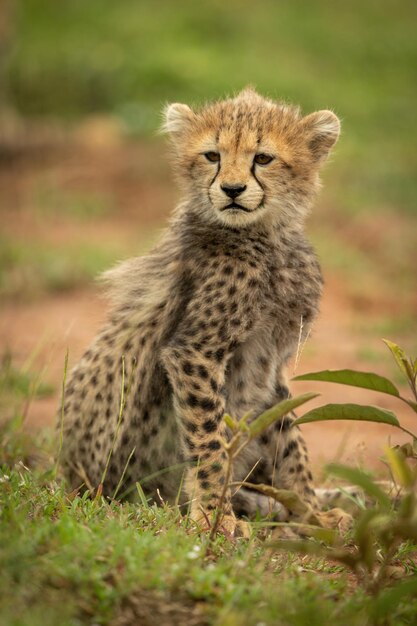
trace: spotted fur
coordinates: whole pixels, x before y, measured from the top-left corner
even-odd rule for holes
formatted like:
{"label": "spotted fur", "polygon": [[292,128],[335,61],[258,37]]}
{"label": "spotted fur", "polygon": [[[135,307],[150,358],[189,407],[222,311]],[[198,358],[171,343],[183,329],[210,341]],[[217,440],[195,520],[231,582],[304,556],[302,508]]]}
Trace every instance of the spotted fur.
{"label": "spotted fur", "polygon": [[[105,492],[112,495],[124,472],[122,492],[139,480],[147,493],[171,500],[177,496],[185,467],[184,498],[192,501],[191,514],[196,519],[206,519],[216,508],[225,478],[225,453],[221,442],[227,435],[222,417],[225,411],[239,418],[250,410],[254,416],[289,395],[284,367],[296,349],[301,329],[305,336],[317,314],[323,279],[315,253],[303,234],[304,221],[319,186],[319,169],[339,134],[339,120],[330,110],[302,117],[300,109],[264,99],[250,88],[235,97],[194,110],[183,104],[172,104],[166,110],[164,128],[171,134],[174,166],[183,191],[183,199],[160,243],[146,256],[129,260],[104,275],[114,303],[108,322],[73,370],[65,387],[63,465],[72,486],[84,482],[91,486],[99,485],[112,445],[113,449],[104,485]],[[298,428],[292,428],[293,416],[287,415],[244,450],[234,466],[234,481],[242,480],[250,473],[250,480],[296,490],[307,501],[317,506],[304,441]],[[235,496],[235,510],[253,515],[260,499],[244,489]],[[233,532],[236,523],[231,494],[227,493],[224,526]],[[266,164],[259,164],[253,159],[260,154],[273,158]],[[122,386],[125,406],[119,420]]]}

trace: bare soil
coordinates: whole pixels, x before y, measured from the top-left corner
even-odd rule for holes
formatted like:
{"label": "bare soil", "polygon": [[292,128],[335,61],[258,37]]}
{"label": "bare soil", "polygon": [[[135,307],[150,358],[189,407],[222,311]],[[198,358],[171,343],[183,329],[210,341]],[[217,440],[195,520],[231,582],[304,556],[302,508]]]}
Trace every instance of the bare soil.
{"label": "bare soil", "polygon": [[[118,243],[128,256],[142,249],[144,237],[152,239],[154,231],[166,222],[169,211],[175,204],[177,195],[168,174],[167,158],[160,160],[167,150],[158,142],[127,143],[112,127],[98,119],[78,130],[76,136],[51,140],[44,136],[32,150],[29,144],[12,150],[9,145],[0,152],[0,212],[3,235],[20,241],[37,242],[45,246],[64,246],[73,241],[102,245]],[[34,372],[45,368],[43,378],[54,385],[55,393],[51,397],[33,400],[29,408],[26,425],[29,430],[52,425],[59,399],[65,353],[68,348],[70,365],[75,363],[104,320],[108,306],[95,283],[65,292],[49,292],[3,300],[0,311],[0,353],[10,349],[17,364],[25,363],[32,354]],[[386,292],[365,291],[358,307],[358,292],[350,293],[342,272],[330,270],[323,261],[326,284],[320,317],[308,342],[290,372],[300,373],[322,369],[351,368],[377,371],[390,376],[394,371],[386,348],[368,329],[374,318],[377,323],[381,305],[396,315],[402,314],[395,295],[388,299]],[[380,458],[384,445],[405,442],[408,437],[390,426],[353,422],[307,424],[303,429],[316,470],[320,470],[324,462],[338,460],[381,469]],[[320,391],[323,395],[309,406],[333,402],[350,402],[371,404],[393,410],[406,428],[416,431],[416,418],[394,398],[355,388],[329,384],[293,382],[292,392]],[[98,192],[111,200],[111,210],[103,215],[80,220],[60,212],[60,206],[44,215],[37,192],[44,185],[51,185],[65,193],[75,190],[85,193]],[[366,240],[366,232],[357,236],[360,247]],[[374,223],[370,223],[370,237],[376,236]],[[314,223],[326,209],[319,207]],[[372,362],[364,349],[371,346]]]}

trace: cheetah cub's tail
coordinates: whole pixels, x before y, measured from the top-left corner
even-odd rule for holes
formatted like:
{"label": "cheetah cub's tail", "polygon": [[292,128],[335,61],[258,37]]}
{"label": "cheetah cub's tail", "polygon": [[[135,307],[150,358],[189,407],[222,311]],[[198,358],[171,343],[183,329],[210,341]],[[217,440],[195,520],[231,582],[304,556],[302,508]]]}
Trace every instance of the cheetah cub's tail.
{"label": "cheetah cub's tail", "polygon": [[[320,509],[324,510],[329,508],[338,507],[349,510],[356,505],[369,506],[373,504],[371,500],[360,487],[354,486],[340,486],[333,488],[315,488],[315,492],[319,503]],[[397,485],[390,481],[378,481],[377,484],[391,499],[395,505],[401,493]]]}

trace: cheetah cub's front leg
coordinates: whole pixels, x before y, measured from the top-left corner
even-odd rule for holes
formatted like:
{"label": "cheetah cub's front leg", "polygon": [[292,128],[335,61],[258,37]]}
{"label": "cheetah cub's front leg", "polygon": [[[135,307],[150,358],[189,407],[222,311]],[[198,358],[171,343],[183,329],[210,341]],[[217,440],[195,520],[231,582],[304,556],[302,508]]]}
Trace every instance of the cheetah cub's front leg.
{"label": "cheetah cub's front leg", "polygon": [[[185,453],[185,459],[191,464],[186,475],[185,487],[187,494],[191,501],[191,516],[195,521],[203,522],[212,518],[212,514],[219,504],[219,497],[224,485],[224,469],[226,456],[221,443],[221,437],[225,434],[222,421],[225,405],[224,400],[219,392],[224,382],[224,372],[217,362],[223,356],[219,347],[217,356],[212,360],[191,346],[180,346],[180,340],[177,345],[166,349],[163,354],[164,363],[174,390],[174,404],[180,427],[181,443]],[[227,525],[227,530],[233,532],[234,523],[229,494],[227,493],[225,505],[225,518],[222,523]]]}
{"label": "cheetah cub's front leg", "polygon": [[[256,313],[256,289],[245,299],[231,298],[230,293],[218,287],[215,279],[203,281],[188,305],[183,318],[169,342],[162,352],[162,363],[166,370],[173,389],[175,410],[180,429],[180,436],[185,458],[191,464],[186,475],[185,488],[191,503],[191,518],[198,522],[212,523],[225,487],[226,473],[226,455],[221,442],[225,434],[225,426],[222,419],[225,412],[224,388],[226,367],[238,343],[247,337]],[[222,504],[220,527],[234,535],[238,523],[233,512],[230,493],[227,488]],[[223,265],[219,258],[215,263],[229,275],[239,274],[241,282],[249,280],[238,265]],[[225,312],[221,318],[218,313],[219,308]]]}

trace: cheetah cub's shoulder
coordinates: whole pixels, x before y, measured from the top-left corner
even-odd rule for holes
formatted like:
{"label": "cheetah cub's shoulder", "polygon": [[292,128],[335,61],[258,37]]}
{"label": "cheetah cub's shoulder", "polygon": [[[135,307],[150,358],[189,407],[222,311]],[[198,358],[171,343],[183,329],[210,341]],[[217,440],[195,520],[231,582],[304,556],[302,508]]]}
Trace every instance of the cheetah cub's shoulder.
{"label": "cheetah cub's shoulder", "polygon": [[[235,97],[194,110],[183,104],[172,104],[166,108],[164,129],[172,138],[172,161],[184,196],[163,239],[148,255],[128,261],[106,274],[114,302],[108,321],[70,375],[65,394],[62,461],[71,485],[98,486],[109,458],[103,490],[112,496],[117,485],[126,493],[139,480],[150,496],[158,492],[165,499],[174,499],[181,484],[194,519],[210,523],[225,482],[225,454],[221,442],[227,435],[222,417],[225,411],[238,417],[250,411],[255,415],[289,395],[284,367],[296,348],[302,319],[303,333],[307,333],[318,309],[322,280],[318,261],[303,233],[304,220],[318,189],[320,168],[339,135],[339,120],[330,110],[302,116],[298,108],[265,99],[249,88]],[[316,503],[305,443],[288,415],[244,450],[234,466],[234,480],[240,481],[251,472],[251,480],[294,489],[315,507]],[[233,533],[236,513],[252,514],[264,505],[253,493],[241,489],[233,498],[227,489],[222,525]],[[120,415],[121,393],[124,407]]]}

